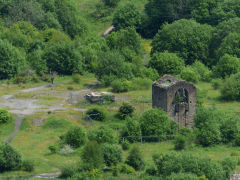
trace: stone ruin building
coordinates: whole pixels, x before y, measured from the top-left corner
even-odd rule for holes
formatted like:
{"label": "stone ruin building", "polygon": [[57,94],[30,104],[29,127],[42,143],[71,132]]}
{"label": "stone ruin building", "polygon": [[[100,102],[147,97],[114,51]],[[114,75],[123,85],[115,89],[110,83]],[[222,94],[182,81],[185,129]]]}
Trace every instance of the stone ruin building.
{"label": "stone ruin building", "polygon": [[167,112],[170,118],[174,119],[179,126],[179,128],[181,128],[185,126],[188,127],[193,128],[194,126],[194,117],[196,110],[196,87],[191,83],[181,80],[178,79],[169,75],[164,75],[164,76],[156,81],[152,86],[152,106],[155,107],[160,108]]}

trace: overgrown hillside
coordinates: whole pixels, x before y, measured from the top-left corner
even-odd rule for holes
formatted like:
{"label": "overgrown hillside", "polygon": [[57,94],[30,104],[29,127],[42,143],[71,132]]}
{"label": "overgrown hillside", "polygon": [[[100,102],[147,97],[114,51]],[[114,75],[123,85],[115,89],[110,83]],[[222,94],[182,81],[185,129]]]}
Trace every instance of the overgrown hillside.
{"label": "overgrown hillside", "polygon": [[[222,180],[229,179],[240,170],[240,62],[240,12],[240,2],[235,0],[73,0],[0,0],[0,178],[13,178],[22,179],[43,177],[69,179],[146,179],[193,180],[197,179]],[[197,109],[194,128],[178,128],[178,124],[168,117],[166,112],[152,107],[152,83],[165,73],[193,83],[197,88]],[[86,94],[102,93],[101,101],[95,103],[87,101]],[[113,24],[114,30],[104,37],[103,33]]]}

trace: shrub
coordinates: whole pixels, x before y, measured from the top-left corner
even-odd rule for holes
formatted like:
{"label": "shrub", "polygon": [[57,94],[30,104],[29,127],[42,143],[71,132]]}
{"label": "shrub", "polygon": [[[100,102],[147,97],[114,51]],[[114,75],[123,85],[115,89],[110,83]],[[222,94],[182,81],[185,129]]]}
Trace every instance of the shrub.
{"label": "shrub", "polygon": [[240,134],[237,134],[235,138],[234,144],[237,146],[240,146]]}
{"label": "shrub", "polygon": [[123,103],[119,109],[118,111],[120,119],[126,119],[127,116],[130,116],[131,117],[135,109],[133,106],[127,103]]}
{"label": "shrub", "polygon": [[75,73],[75,74],[72,75],[72,79],[74,83],[79,84],[81,79],[81,76],[80,75]]}
{"label": "shrub", "polygon": [[185,141],[187,141],[185,136],[181,135],[177,135],[175,138],[174,145],[175,150],[181,150],[185,149],[186,145],[187,142]]}
{"label": "shrub", "polygon": [[134,147],[133,147],[130,152],[130,153],[127,158],[126,163],[127,164],[131,166],[136,170],[140,170],[144,169],[145,164],[142,158],[142,155],[139,149],[140,148]]}
{"label": "shrub", "polygon": [[70,145],[65,145],[60,149],[59,154],[62,155],[68,155],[72,153],[74,152],[72,151],[74,151]]}
{"label": "shrub", "polygon": [[[131,118],[127,118],[125,126],[123,129],[122,136],[130,136],[132,137],[128,137],[128,139],[130,142],[134,142],[139,140],[141,135],[141,129],[140,125],[138,121]],[[135,136],[137,137],[134,137]]]}
{"label": "shrub", "polygon": [[20,168],[22,163],[22,159],[20,154],[8,144],[6,143],[4,144],[0,144],[0,172],[15,170],[21,169]]}
{"label": "shrub", "polygon": [[10,119],[10,115],[7,110],[1,109],[0,110],[0,124],[5,123],[7,123]]}
{"label": "shrub", "polygon": [[212,83],[212,87],[216,90],[216,89],[220,89],[223,83],[222,84],[222,79],[213,79],[211,83]]}
{"label": "shrub", "polygon": [[131,174],[135,173],[135,169],[131,166],[130,166],[127,164],[122,164],[118,165],[120,166],[120,172],[124,174]]}
{"label": "shrub", "polygon": [[153,159],[155,164],[157,168],[158,174],[164,177],[167,177],[174,173],[178,174],[179,173],[191,173],[197,175],[197,176],[204,175],[210,180],[223,179],[223,173],[221,165],[216,163],[209,159],[200,159],[191,155],[187,154],[166,154],[164,155],[157,155],[153,156]]}
{"label": "shrub", "polygon": [[224,175],[226,179],[230,179],[232,176],[237,165],[237,161],[234,160],[229,158],[225,158],[221,163],[224,173]]}
{"label": "shrub", "polygon": [[115,80],[111,83],[112,91],[113,92],[118,93],[123,92],[127,92],[130,88],[131,84],[130,81],[117,79]]}
{"label": "shrub", "polygon": [[34,169],[34,163],[32,161],[28,160],[24,160],[22,163],[22,170],[29,172],[32,172]]}
{"label": "shrub", "polygon": [[103,153],[101,148],[99,144],[95,141],[89,141],[85,146],[82,152],[82,154],[81,156],[83,161],[90,169],[91,170],[93,169],[102,167],[104,162]]}
{"label": "shrub", "polygon": [[152,165],[153,166],[149,166],[146,170],[145,173],[151,176],[156,176],[157,175],[157,171],[156,167]]}
{"label": "shrub", "polygon": [[87,110],[86,114],[86,118],[89,118],[90,120],[103,121],[104,121],[106,117],[106,113],[107,114],[105,109],[101,107],[97,106],[95,107],[93,107]]}
{"label": "shrub", "polygon": [[50,145],[49,147],[48,145],[48,148],[52,154],[57,153],[58,149],[58,147],[54,145]]}
{"label": "shrub", "polygon": [[170,53],[166,51],[167,52],[158,53],[160,52],[154,53],[149,62],[149,66],[156,69],[161,77],[163,75],[166,74],[179,74],[182,70],[184,67],[184,60],[176,55],[175,53]]}
{"label": "shrub", "polygon": [[172,135],[176,133],[176,123],[169,119],[169,118],[166,112],[162,110],[155,108],[151,109],[146,110],[141,116],[140,119],[140,125],[143,137],[144,136],[158,136],[162,139],[160,140],[165,140],[169,137],[168,136]]}
{"label": "shrub", "polygon": [[200,77],[199,78],[199,74],[196,73],[192,68],[188,66],[189,67],[184,68],[181,73],[180,75],[182,79],[183,79],[190,82],[196,83],[198,82]]}
{"label": "shrub", "polygon": [[104,143],[114,144],[118,142],[118,138],[117,137],[114,133],[114,132],[111,128],[105,127],[101,127],[97,130],[91,131],[88,136],[89,140],[96,141],[97,141],[99,144]]}
{"label": "shrub", "polygon": [[180,173],[176,174],[174,173],[172,174],[165,179],[168,180],[199,180],[199,179],[196,175],[192,174]]}
{"label": "shrub", "polygon": [[74,148],[76,148],[80,147],[86,143],[87,138],[85,130],[81,127],[80,126],[78,127],[74,127],[72,128],[65,134],[64,139],[65,144],[67,144]]}
{"label": "shrub", "polygon": [[121,147],[115,144],[102,144],[101,146],[102,148],[104,160],[107,166],[110,166],[115,165],[121,162],[122,160],[122,151]]}
{"label": "shrub", "polygon": [[191,66],[194,71],[199,75],[201,81],[209,82],[211,81],[212,73],[208,68],[208,67],[204,65],[204,64],[199,61],[195,61],[192,65],[193,66]]}
{"label": "shrub", "polygon": [[221,91],[221,95],[223,99],[228,100],[238,100],[239,102],[240,98],[240,73],[238,73],[233,75],[232,75],[224,81]]}
{"label": "shrub", "polygon": [[133,27],[138,28],[141,23],[141,14],[139,10],[135,5],[136,4],[131,3],[127,3],[123,6],[122,6],[115,11],[113,18],[113,25],[118,29],[123,29],[129,27]]}
{"label": "shrub", "polygon": [[152,80],[147,78],[134,78],[131,83],[131,84],[130,90],[147,90],[151,88],[152,86]]}
{"label": "shrub", "polygon": [[240,59],[236,57],[228,55],[229,54],[226,54],[222,57],[221,57],[216,66],[214,72],[217,77],[224,78],[236,73],[240,72]]}
{"label": "shrub", "polygon": [[125,150],[129,150],[130,149],[130,145],[129,141],[125,140],[123,142],[122,140],[121,146],[122,144],[122,149]]}
{"label": "shrub", "polygon": [[76,173],[77,169],[76,167],[72,165],[67,165],[69,166],[65,166],[61,168],[61,173],[59,177],[65,179],[66,179],[70,177],[71,177]]}

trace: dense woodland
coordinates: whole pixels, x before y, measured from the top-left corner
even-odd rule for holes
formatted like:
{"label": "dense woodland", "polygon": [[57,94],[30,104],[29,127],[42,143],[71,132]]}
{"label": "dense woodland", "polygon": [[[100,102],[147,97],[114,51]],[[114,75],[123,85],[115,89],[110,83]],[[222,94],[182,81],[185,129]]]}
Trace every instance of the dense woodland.
{"label": "dense woodland", "polygon": [[[220,91],[220,102],[240,101],[240,0],[146,0],[141,6],[134,1],[114,0],[100,0],[94,3],[94,10],[86,16],[79,8],[78,2],[74,0],[0,0],[0,81],[9,84],[26,84],[30,83],[49,82],[52,74],[60,76],[72,76],[74,82],[79,83],[81,77],[92,75],[98,80],[100,88],[110,88],[113,93],[121,93],[149,89],[153,81],[165,74],[170,74],[195,84],[202,82],[212,83],[213,88]],[[123,174],[132,175],[142,179],[193,180],[225,180],[231,177],[240,161],[230,157],[220,161],[215,161],[209,158],[198,157],[183,151],[198,146],[206,148],[221,144],[232,147],[240,147],[240,115],[223,111],[214,106],[205,106],[198,93],[198,106],[195,118],[195,126],[194,130],[188,128],[178,129],[176,123],[169,119],[165,112],[157,109],[148,109],[140,114],[136,114],[133,106],[127,103],[121,104],[114,117],[122,122],[123,126],[116,129],[103,126],[93,130],[87,130],[80,126],[70,128],[66,133],[62,133],[56,143],[48,147],[49,151],[53,154],[71,151],[80,151],[81,161],[77,163],[62,165],[60,178],[79,179],[116,179]],[[139,136],[150,136],[173,142],[176,153],[152,154],[153,162],[151,166],[145,163],[140,149],[133,144],[139,141]],[[20,154],[9,144],[1,143],[0,148],[0,173],[13,170],[34,171],[34,162],[23,159]],[[103,107],[97,106],[89,108],[85,115],[98,114],[93,121],[104,123],[109,113]],[[116,29],[105,37],[91,26],[92,21],[101,22],[108,22]],[[11,115],[5,110],[0,110],[0,125],[12,120]],[[50,121],[43,128],[54,126],[55,121]],[[130,148],[128,156],[124,159],[122,154]],[[146,143],[156,142],[154,138],[149,138]],[[133,137],[125,141],[120,138],[128,136]]]}

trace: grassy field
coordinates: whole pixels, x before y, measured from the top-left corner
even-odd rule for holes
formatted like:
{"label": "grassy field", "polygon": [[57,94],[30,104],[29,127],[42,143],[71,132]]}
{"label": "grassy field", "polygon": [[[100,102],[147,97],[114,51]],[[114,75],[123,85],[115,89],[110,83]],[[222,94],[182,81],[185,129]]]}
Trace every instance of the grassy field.
{"label": "grassy field", "polygon": [[[76,108],[88,108],[92,105],[83,100],[77,104],[71,105],[73,104],[65,105],[68,110],[61,112],[54,112],[49,113],[45,112],[39,112],[29,116],[24,119],[20,130],[11,143],[22,155],[24,159],[34,160],[35,164],[35,169],[32,174],[55,172],[60,170],[64,166],[79,161],[81,149],[77,149],[73,154],[67,156],[56,154],[51,154],[47,147],[50,145],[56,145],[59,140],[59,136],[63,134],[72,126],[80,125],[84,126],[87,131],[102,126],[110,126],[114,128],[118,128],[123,126],[124,122],[115,118],[115,115],[120,105],[126,101],[134,105],[136,109],[136,115],[140,115],[145,110],[151,107],[151,89],[147,90],[141,91],[133,91],[125,93],[115,94],[118,101],[112,104],[103,105],[109,112],[106,122],[86,122],[83,117],[82,113],[73,109]],[[33,93],[25,93],[19,92],[20,89],[38,86],[44,84],[42,83],[25,85],[20,87],[12,84],[8,85],[10,90],[1,91],[1,95],[13,93],[17,98],[33,98],[34,94],[41,104],[51,105],[56,104],[63,100],[53,94],[51,95],[50,91],[54,92],[67,93],[85,89],[96,80],[92,77],[82,77],[80,84],[77,84],[72,81],[71,77],[60,77],[56,79],[57,85],[50,89],[41,90],[40,96]],[[233,113],[240,114],[240,103],[236,102],[224,102],[219,99],[220,92],[213,89],[210,83],[205,83],[201,82],[196,85],[200,94],[204,94],[199,97],[204,103],[203,104],[207,106],[215,105],[219,108]],[[240,148],[226,145],[219,145],[214,147],[204,148],[197,146],[192,147],[184,151],[202,157],[208,157],[218,161],[228,156],[233,156],[240,159]],[[162,153],[176,152],[173,147],[173,144],[170,140],[169,142],[136,144],[135,145],[140,147],[147,165],[152,164],[152,155]],[[13,131],[14,127],[14,117],[13,120],[7,124],[3,125],[0,125],[0,140],[5,141]],[[10,173],[3,173],[0,176],[25,174],[25,172],[12,172]],[[35,125],[35,120],[42,120],[42,124]],[[128,156],[128,151],[124,151],[124,157]],[[97,91],[105,91],[110,89],[101,89],[97,89]],[[1,84],[0,89],[4,89],[5,84]],[[70,85],[74,90],[67,90]],[[236,170],[240,171],[240,165]],[[45,95],[41,94],[46,92]]]}

